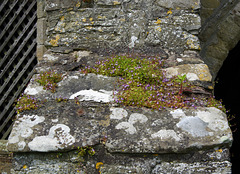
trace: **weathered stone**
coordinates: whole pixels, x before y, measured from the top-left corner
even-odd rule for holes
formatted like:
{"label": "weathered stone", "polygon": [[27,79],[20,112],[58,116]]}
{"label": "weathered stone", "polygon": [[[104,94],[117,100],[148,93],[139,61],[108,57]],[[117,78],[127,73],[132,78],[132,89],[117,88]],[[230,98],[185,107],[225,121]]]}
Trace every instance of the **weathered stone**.
{"label": "weathered stone", "polygon": [[[138,48],[147,45],[159,45],[166,48],[180,52],[187,49],[200,49],[199,42],[195,34],[198,34],[200,26],[200,20],[199,15],[194,12],[191,13],[179,10],[175,11],[170,9],[172,5],[177,8],[176,6],[183,7],[184,4],[188,4],[190,9],[195,9],[199,6],[198,2],[191,3],[183,1],[165,2],[169,5],[156,5],[151,1],[141,1],[137,2],[133,1],[102,1],[95,1],[97,11],[92,8],[87,8],[67,10],[63,9],[62,13],[57,13],[54,11],[50,11],[48,17],[48,38],[45,42],[46,46],[63,47],[71,47],[77,49],[86,49],[90,50],[94,47],[115,48],[121,46],[132,48]],[[163,21],[160,25],[160,23],[155,24],[157,19]],[[164,3],[159,1],[154,3]],[[55,5],[52,9],[56,9]]]}
{"label": "weathered stone", "polygon": [[170,78],[174,76],[186,74],[186,78],[190,81],[200,80],[201,81],[209,81],[209,83],[212,79],[212,77],[209,70],[207,65],[205,64],[186,64],[182,65],[179,65],[177,66],[164,69],[165,72],[166,70],[166,75],[169,79]]}
{"label": "weathered stone", "polygon": [[75,149],[80,146],[81,147],[98,144],[100,140],[101,131],[99,131],[99,125],[101,120],[105,120],[106,116],[109,112],[104,105],[99,105],[89,104],[85,107],[77,104],[73,101],[71,102],[63,102],[57,103],[56,101],[48,102],[43,106],[37,110],[33,113],[28,113],[19,115],[11,134],[9,138],[8,145],[9,150],[14,151],[35,151],[39,152],[60,151]]}
{"label": "weathered stone", "polygon": [[7,140],[0,140],[0,168],[1,174],[6,174],[10,173],[10,171],[12,167],[12,155],[13,157],[12,153],[7,150]]}
{"label": "weathered stone", "polygon": [[86,100],[90,100],[100,102],[109,102],[113,100],[113,89],[115,88],[114,84],[116,84],[116,82],[117,78],[104,76],[103,75],[89,74],[85,75],[78,72],[70,72],[64,75],[64,79],[60,82],[58,83],[57,92],[53,93],[47,90],[44,90],[43,88],[36,80],[38,77],[37,73],[33,78],[31,82],[25,90],[25,94],[33,95],[39,99],[43,100],[46,99],[56,99],[58,98],[73,99],[77,96],[81,101]]}
{"label": "weathered stone", "polygon": [[103,132],[107,132],[107,138],[106,147],[109,152],[140,153],[154,153],[185,152],[189,149],[202,149],[214,146],[229,146],[232,140],[231,135],[231,131],[228,126],[225,114],[215,108],[204,108],[196,110],[180,110],[152,111],[148,109],[121,108],[115,107],[111,108],[107,105],[97,104],[92,105],[85,103],[78,105],[74,102],[62,102],[58,103],[56,102],[48,102],[36,111],[19,115],[12,132],[9,138],[8,147],[10,151],[54,151],[71,149],[73,145],[83,146],[90,145],[97,145],[100,141],[100,136]]}
{"label": "weathered stone", "polygon": [[214,80],[216,76],[224,61],[228,54],[229,50],[233,49],[239,40],[239,36],[240,28],[238,24],[233,21],[239,21],[239,16],[237,12],[240,5],[239,1],[234,0],[231,2],[227,1],[223,1],[221,6],[219,7],[218,12],[213,14],[204,24],[201,31],[199,38],[201,39],[202,43],[201,56],[206,64],[208,65]]}
{"label": "weathered stone", "polygon": [[[203,162],[199,162],[188,164],[189,163],[184,163],[172,162],[174,163],[165,162],[158,165],[153,169],[152,174],[164,173],[167,172],[176,174],[179,173],[231,173],[231,164],[228,162],[230,161],[225,161],[221,162],[208,162],[210,163]],[[210,169],[209,166],[212,166]]]}
{"label": "weathered stone", "polygon": [[[18,115],[8,142],[7,148],[15,153],[12,173],[147,173],[230,173],[231,164],[229,158],[229,148],[232,142],[231,132],[225,114],[216,108],[210,107],[175,109],[166,109],[159,111],[146,108],[125,107],[113,104],[117,78],[91,74],[85,75],[78,72],[70,72],[85,66],[92,66],[96,60],[102,60],[105,55],[126,52],[129,48],[140,54],[144,52],[149,57],[159,55],[158,59],[166,59],[165,70],[168,77],[186,74],[187,79],[192,83],[200,86],[204,83],[209,85],[229,51],[239,39],[239,6],[237,0],[228,1],[224,0],[203,0],[201,13],[202,21],[207,20],[202,26],[199,13],[200,1],[196,0],[94,0],[85,1],[73,0],[63,1],[57,0],[39,1],[38,14],[39,21],[38,25],[43,29],[38,31],[38,54],[39,59],[38,72],[53,69],[64,73],[64,80],[59,82],[56,94],[45,90],[36,81],[37,73],[24,92],[41,100],[41,105],[37,110],[25,111]],[[82,146],[86,148],[90,146],[95,149],[96,154],[92,157],[88,154],[84,157],[79,157],[78,153]],[[44,46],[48,47],[49,51],[43,56]],[[98,162],[102,162],[100,168],[96,169]],[[200,49],[204,61],[199,58]],[[200,39],[204,43],[200,48]],[[203,34],[199,37],[200,28]],[[213,74],[211,77],[208,66]]]}
{"label": "weathered stone", "polygon": [[[106,144],[107,149],[111,152],[134,153],[159,153],[176,152],[187,151],[187,149],[195,149],[214,146],[219,143],[221,144],[225,142],[231,142],[231,131],[229,130],[229,135],[225,134],[227,132],[221,134],[219,131],[228,129],[227,122],[222,122],[222,120],[225,116],[218,118],[221,111],[214,108],[204,108],[196,111],[192,111],[186,115],[186,111],[180,110],[182,109],[162,112],[152,111],[145,109],[141,109],[137,112],[132,109],[130,110],[126,110],[130,115],[119,120],[111,119],[111,121],[108,132],[108,140]],[[132,122],[132,117],[135,117],[135,115],[139,115],[138,119]],[[214,133],[219,133],[222,135],[217,135]],[[217,141],[216,137],[220,138]],[[176,122],[172,121],[176,119]]]}
{"label": "weathered stone", "polygon": [[198,0],[194,1],[190,0],[157,0],[158,5],[162,7],[176,9],[176,8],[191,9],[196,9],[200,8],[200,1]]}
{"label": "weathered stone", "polygon": [[[96,153],[93,157],[78,158],[76,151],[57,153],[27,153],[15,154],[14,167],[11,172],[12,173],[48,173],[52,174],[57,173],[96,173],[98,172],[111,174],[114,173],[139,173],[148,174],[155,173],[159,171],[163,173],[174,173],[175,171],[184,172],[188,172],[187,167],[194,173],[203,173],[202,171],[201,169],[205,169],[204,173],[228,173],[231,169],[231,165],[226,157],[228,154],[228,149],[219,149],[211,151],[206,150],[205,152],[194,152],[190,154],[170,154],[166,155],[156,154],[135,155],[133,156],[129,155],[115,154],[104,154],[101,152],[101,148],[95,147]],[[102,162],[102,165],[99,165],[98,171],[96,168],[98,162]],[[71,163],[72,159],[76,159],[76,163]],[[223,160],[219,161],[220,157]]]}

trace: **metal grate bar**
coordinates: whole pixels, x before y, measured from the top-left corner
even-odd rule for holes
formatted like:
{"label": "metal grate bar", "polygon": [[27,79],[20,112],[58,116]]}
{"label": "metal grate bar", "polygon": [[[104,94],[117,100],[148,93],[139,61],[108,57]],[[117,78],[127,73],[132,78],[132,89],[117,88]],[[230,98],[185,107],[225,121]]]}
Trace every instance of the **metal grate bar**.
{"label": "metal grate bar", "polygon": [[10,113],[6,119],[3,120],[5,121],[1,124],[0,128],[0,132],[2,132],[4,128],[7,124],[9,121],[10,120],[12,119],[16,112],[16,111],[15,107]]}
{"label": "metal grate bar", "polygon": [[11,131],[13,124],[13,119],[16,115],[16,109],[13,105],[24,89],[31,78],[35,71],[34,69],[37,63],[36,56],[36,49],[37,45],[36,41],[37,31],[36,33],[37,11],[37,0],[1,0],[0,3],[0,139],[6,139]]}
{"label": "metal grate bar", "polygon": [[[4,68],[0,74],[0,78],[2,78],[3,75],[15,59],[21,51],[23,47],[24,47],[27,42],[31,37],[36,30],[36,24],[35,24],[33,29],[29,32],[27,36],[23,41],[20,47],[15,52],[10,61],[8,61],[7,65],[4,66]],[[16,39],[14,43],[10,48],[6,55],[5,55],[3,59],[0,63],[0,67],[2,66],[5,60],[7,60],[8,56],[15,47],[19,41],[20,40],[27,29],[28,28],[25,28],[23,33],[20,35],[18,36],[20,37]],[[32,23],[35,18],[36,20],[36,16],[33,16],[32,20],[29,21],[29,25],[26,26],[29,27]],[[0,90],[1,92],[1,88]]]}
{"label": "metal grate bar", "polygon": [[2,139],[6,139],[7,137],[10,133],[12,129],[14,123],[12,122],[10,126],[8,126],[8,128],[5,132],[2,138]]}
{"label": "metal grate bar", "polygon": [[[8,103],[8,105],[4,108],[3,112],[1,112],[0,116],[0,120],[1,120],[8,110],[13,104],[15,99],[19,96],[22,91],[31,78],[34,73],[34,70],[32,70],[28,75],[27,77],[22,84],[15,93],[15,94]],[[28,63],[24,68],[19,74],[15,81],[15,85],[16,83],[22,76],[25,71],[31,64],[34,60],[35,58],[36,60],[36,54],[34,54],[31,59],[30,59]]]}
{"label": "metal grate bar", "polygon": [[[0,78],[2,78],[2,77],[6,71],[7,71],[9,67],[18,55],[22,50],[25,45],[26,45],[27,41],[31,38],[32,34],[36,31],[36,25],[29,34],[27,38],[26,37],[23,43],[17,50],[12,58],[4,68],[2,71],[1,75],[0,73]],[[21,64],[25,59],[25,56],[21,58],[19,62],[18,60],[17,66],[16,64],[14,68],[8,76],[8,78],[0,88],[0,94],[1,94],[3,90],[6,86],[8,83],[12,78],[14,74],[19,68]],[[1,104],[1,99],[0,101],[0,106]],[[30,49],[29,51],[31,51]]]}
{"label": "metal grate bar", "polygon": [[2,32],[0,36],[0,39],[2,39],[3,35],[5,35],[9,28],[12,24],[19,14],[23,9],[24,6],[27,2],[27,0],[25,0],[21,6],[19,8],[14,14],[14,15],[5,27]]}
{"label": "metal grate bar", "polygon": [[[1,2],[0,9],[1,12],[5,6],[8,2],[10,0],[3,0],[5,1]],[[1,22],[0,24],[1,26]]]}
{"label": "metal grate bar", "polygon": [[[8,11],[5,12],[4,17],[2,17],[0,21],[0,25],[2,25],[3,21],[5,21],[9,15],[12,10],[15,6],[17,4],[18,0],[16,1],[9,7]],[[4,5],[1,10],[2,11],[4,7],[8,2],[4,3],[6,4],[2,4]]]}
{"label": "metal grate bar", "polygon": [[[18,28],[22,23],[25,18],[25,15],[24,15],[20,18],[22,19],[19,19],[17,24],[15,25],[13,30],[10,32],[8,36],[5,40],[3,44],[0,48],[0,53],[9,41],[10,39],[16,31]],[[28,25],[24,28],[23,32],[27,31],[26,30],[33,21],[35,18],[36,20],[36,12],[35,12],[29,23],[29,25]],[[26,16],[27,15],[35,4],[37,2],[33,2],[25,12]],[[1,68],[2,63],[1,61],[0,66]],[[22,34],[19,35],[22,36]]]}
{"label": "metal grate bar", "polygon": [[[30,46],[25,54],[18,63],[15,70],[11,72],[10,76],[9,74],[10,78],[9,78],[8,78],[7,82],[8,84],[9,80],[12,76],[13,77],[14,74],[17,70],[22,64],[24,60],[25,60],[28,55],[36,45],[36,43],[37,42],[33,42],[31,46]],[[7,92],[5,92],[1,100],[0,101],[0,105],[2,104],[7,97],[11,91],[12,89],[18,81],[20,78],[21,73],[19,73],[17,77],[16,79],[15,77],[15,79],[11,85],[8,89]],[[30,65],[32,59],[28,60],[27,66],[28,65]],[[24,70],[26,70],[25,66],[21,72]],[[36,41],[36,39],[34,40]],[[1,116],[0,118],[1,120]]]}

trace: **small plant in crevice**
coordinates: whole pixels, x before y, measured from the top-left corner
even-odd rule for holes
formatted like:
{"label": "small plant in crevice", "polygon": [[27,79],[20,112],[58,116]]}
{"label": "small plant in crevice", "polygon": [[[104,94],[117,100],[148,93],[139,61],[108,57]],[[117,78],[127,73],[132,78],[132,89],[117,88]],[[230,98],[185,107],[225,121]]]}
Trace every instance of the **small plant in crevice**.
{"label": "small plant in crevice", "polygon": [[185,74],[181,76],[179,74],[177,77],[176,82],[180,84],[180,86],[179,93],[177,94],[182,95],[183,91],[183,88],[184,82],[186,79],[186,74]]}
{"label": "small plant in crevice", "polygon": [[67,102],[68,100],[68,98],[59,96],[60,97],[58,97],[54,99],[58,102]]}
{"label": "small plant in crevice", "polygon": [[36,98],[26,94],[22,94],[18,99],[15,106],[17,110],[17,112],[18,114],[23,111],[26,110],[37,109],[39,106],[39,102]]}
{"label": "small plant in crevice", "polygon": [[43,86],[44,89],[49,90],[53,93],[55,92],[57,87],[57,83],[61,81],[63,79],[63,75],[60,73],[59,73],[52,71],[49,71],[45,72],[41,72],[39,76],[36,80],[41,86]]}
{"label": "small plant in crevice", "polygon": [[207,102],[204,104],[208,107],[213,107],[217,108],[221,110],[225,113],[229,113],[228,112],[225,107],[222,103],[222,100],[218,100],[214,98],[216,97],[212,96],[213,97],[210,97],[204,101]]}
{"label": "small plant in crevice", "polygon": [[77,147],[78,149],[78,155],[79,157],[83,157],[87,155],[94,156],[96,152],[95,151],[93,147],[89,146],[84,146],[86,147]]}

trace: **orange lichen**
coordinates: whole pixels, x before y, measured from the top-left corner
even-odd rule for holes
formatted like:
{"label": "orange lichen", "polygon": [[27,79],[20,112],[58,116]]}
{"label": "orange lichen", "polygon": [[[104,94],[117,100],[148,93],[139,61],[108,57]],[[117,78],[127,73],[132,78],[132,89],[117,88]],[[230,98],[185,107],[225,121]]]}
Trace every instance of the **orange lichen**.
{"label": "orange lichen", "polygon": [[99,169],[102,164],[103,166],[103,163],[102,162],[98,162],[96,165],[96,169]]}
{"label": "orange lichen", "polygon": [[56,35],[55,39],[52,39],[48,42],[53,46],[58,46],[58,41],[60,38],[60,36],[58,35]]}
{"label": "orange lichen", "polygon": [[161,23],[161,20],[159,19],[154,23],[159,24]]}
{"label": "orange lichen", "polygon": [[172,10],[171,7],[167,13],[168,15],[172,14]]}

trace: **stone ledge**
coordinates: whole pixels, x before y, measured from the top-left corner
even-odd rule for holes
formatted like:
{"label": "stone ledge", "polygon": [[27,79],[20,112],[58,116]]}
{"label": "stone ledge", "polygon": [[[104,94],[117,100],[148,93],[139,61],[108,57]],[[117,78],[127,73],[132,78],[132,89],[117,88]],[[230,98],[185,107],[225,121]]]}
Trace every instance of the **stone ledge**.
{"label": "stone ledge", "polygon": [[108,104],[103,104],[96,102],[82,102],[77,105],[73,99],[67,102],[48,101],[42,107],[37,110],[20,114],[15,122],[13,129],[8,142],[8,150],[15,152],[23,152],[34,151],[38,152],[59,151],[64,151],[72,149],[76,149],[76,147],[91,146],[99,144],[104,136],[108,136],[105,145],[108,151],[114,153],[118,152],[123,153],[180,153],[190,151],[194,149],[201,150],[214,147],[230,147],[232,140],[231,130],[228,126],[225,113],[215,108],[183,109],[172,110],[168,109],[161,111],[152,111],[151,109],[127,107],[126,108],[114,107]]}
{"label": "stone ledge", "polygon": [[[24,92],[45,102],[36,110],[27,111],[19,114],[8,141],[8,150],[15,152],[36,152],[65,151],[73,149],[77,147],[92,146],[100,144],[102,140],[106,135],[107,139],[104,143],[107,150],[112,153],[185,153],[194,150],[202,150],[207,148],[222,147],[230,147],[232,142],[232,136],[226,116],[223,112],[215,108],[200,107],[196,109],[166,109],[159,111],[145,108],[127,107],[121,107],[113,103],[113,91],[116,85],[117,78],[91,74],[84,75],[78,72],[70,72],[65,75],[63,80],[58,83],[57,93],[52,93],[43,89],[36,81],[37,76],[36,74]],[[57,102],[58,97],[67,99],[67,101]]]}
{"label": "stone ledge", "polygon": [[[14,167],[11,173],[27,172],[44,173],[57,173],[65,172],[69,173],[84,172],[118,173],[116,172],[128,173],[132,172],[143,173],[176,172],[173,168],[177,168],[181,172],[185,172],[188,168],[193,172],[201,172],[200,169],[208,170],[206,173],[231,171],[231,165],[229,158],[229,148],[232,142],[232,135],[225,114],[221,111],[212,107],[203,107],[195,109],[166,109],[159,111],[146,108],[126,107],[118,105],[113,103],[113,92],[115,89],[117,78],[91,74],[84,75],[77,72],[69,72],[64,74],[64,79],[58,83],[58,87],[56,93],[52,93],[43,89],[36,81],[37,75],[35,75],[26,89],[24,93],[34,96],[42,102],[41,106],[36,110],[24,111],[18,115],[9,138],[7,147],[9,151],[14,152]],[[93,156],[78,157],[78,148],[92,146],[97,154]],[[103,165],[97,170],[95,166],[99,162],[103,162]],[[57,98],[65,98],[66,100],[58,102]],[[80,163],[85,168],[79,168]]]}

